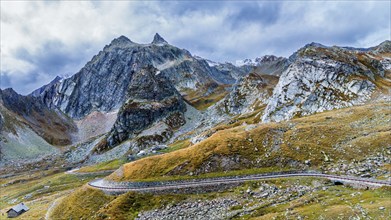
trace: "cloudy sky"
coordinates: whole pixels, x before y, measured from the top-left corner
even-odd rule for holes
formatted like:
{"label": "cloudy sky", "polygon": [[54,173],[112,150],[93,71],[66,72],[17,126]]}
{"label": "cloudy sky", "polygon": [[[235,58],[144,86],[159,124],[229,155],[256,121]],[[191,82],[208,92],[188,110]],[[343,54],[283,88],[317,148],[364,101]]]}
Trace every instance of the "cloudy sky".
{"label": "cloudy sky", "polygon": [[376,45],[385,40],[389,40],[391,35],[390,14],[391,6],[390,1],[327,1],[323,2],[295,1],[278,2],[274,1],[217,1],[213,2],[201,1],[187,1],[183,2],[167,1],[122,1],[114,2],[110,1],[96,2],[83,1],[79,2],[71,1],[58,2],[50,1],[41,2],[35,1],[23,2],[1,1],[1,88],[11,87],[21,94],[26,94],[50,81],[57,75],[71,75],[75,73],[107,44],[114,38],[124,34],[134,42],[145,43],[152,41],[153,36],[157,31],[171,44],[187,49],[193,54],[217,61],[234,61],[245,58],[252,58],[268,54],[287,56],[307,43],[318,42],[327,45],[338,45],[360,47],[368,47]]}

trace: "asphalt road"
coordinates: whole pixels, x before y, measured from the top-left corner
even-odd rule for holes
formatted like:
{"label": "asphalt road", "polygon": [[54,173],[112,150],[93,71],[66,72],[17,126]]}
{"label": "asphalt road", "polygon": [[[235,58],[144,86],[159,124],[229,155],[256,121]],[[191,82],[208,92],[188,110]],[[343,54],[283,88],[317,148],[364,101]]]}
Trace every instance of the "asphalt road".
{"label": "asphalt road", "polygon": [[375,187],[387,186],[391,186],[391,182],[366,178],[362,178],[346,176],[333,175],[318,173],[308,172],[296,173],[277,173],[241,176],[225,177],[221,178],[199,179],[180,181],[145,182],[144,186],[142,181],[135,185],[127,184],[127,182],[117,182],[107,181],[103,179],[98,179],[90,182],[87,184],[91,187],[102,190],[117,193],[122,193],[130,191],[143,192],[175,189],[207,186],[225,184],[243,183],[243,182],[278,178],[301,177],[310,177],[323,178],[338,182],[349,184],[356,184]]}

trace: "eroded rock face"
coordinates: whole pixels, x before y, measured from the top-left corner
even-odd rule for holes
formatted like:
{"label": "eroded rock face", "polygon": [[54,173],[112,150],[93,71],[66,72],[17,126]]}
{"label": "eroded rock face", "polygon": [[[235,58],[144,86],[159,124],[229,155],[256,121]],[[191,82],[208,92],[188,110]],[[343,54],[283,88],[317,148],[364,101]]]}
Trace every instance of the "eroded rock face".
{"label": "eroded rock face", "polygon": [[371,99],[374,93],[391,89],[386,86],[381,88],[377,83],[385,79],[390,70],[387,64],[391,59],[372,50],[367,51],[357,50],[335,47],[326,47],[322,45],[315,44],[311,44],[301,49],[290,58],[293,62],[281,76],[266,109],[262,119],[264,122],[275,121],[280,121],[324,111],[362,104]]}
{"label": "eroded rock face", "polygon": [[133,137],[147,128],[157,121],[163,121],[169,126],[167,127],[176,128],[184,124],[183,114],[186,110],[186,106],[182,98],[178,92],[166,78],[160,75],[155,74],[159,71],[151,66],[150,66],[135,73],[129,85],[127,99],[126,103],[120,108],[116,121],[107,138],[107,146],[111,147],[116,145],[123,141]]}

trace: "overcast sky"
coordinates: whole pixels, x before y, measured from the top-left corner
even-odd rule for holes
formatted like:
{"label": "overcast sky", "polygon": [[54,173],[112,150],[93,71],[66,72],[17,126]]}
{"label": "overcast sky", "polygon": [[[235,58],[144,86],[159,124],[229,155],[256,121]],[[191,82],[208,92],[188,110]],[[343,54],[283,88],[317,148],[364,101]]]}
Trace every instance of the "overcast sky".
{"label": "overcast sky", "polygon": [[71,1],[21,2],[1,1],[1,88],[11,87],[21,94],[26,94],[50,81],[57,75],[71,75],[75,73],[107,44],[114,38],[123,35],[137,43],[148,43],[152,41],[153,35],[157,32],[171,44],[188,50],[193,54],[216,61],[225,61],[234,62],[239,59],[252,58],[268,54],[274,54],[280,56],[288,56],[301,47],[310,42],[317,42],[327,45],[336,45],[360,47],[370,47],[390,39],[391,1],[328,1],[324,2],[294,1],[285,2],[265,1],[236,2],[232,1],[199,2],[195,1],[177,2],[173,1],[147,2],[133,1],[107,2]]}

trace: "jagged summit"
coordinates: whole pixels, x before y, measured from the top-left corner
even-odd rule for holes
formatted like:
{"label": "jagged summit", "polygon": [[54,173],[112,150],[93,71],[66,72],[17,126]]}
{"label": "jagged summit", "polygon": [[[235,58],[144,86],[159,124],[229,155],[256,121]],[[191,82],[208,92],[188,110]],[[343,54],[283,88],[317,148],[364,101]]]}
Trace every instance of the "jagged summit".
{"label": "jagged summit", "polygon": [[152,42],[152,44],[167,44],[169,43],[157,33],[156,33]]}
{"label": "jagged summit", "polygon": [[133,43],[130,39],[123,35],[121,35],[121,36],[112,40],[111,44],[126,43]]}
{"label": "jagged summit", "polygon": [[131,45],[135,44],[135,43],[125,36],[121,35],[121,36],[112,40],[109,45],[108,45],[103,49],[112,48],[123,48],[128,46]]}

